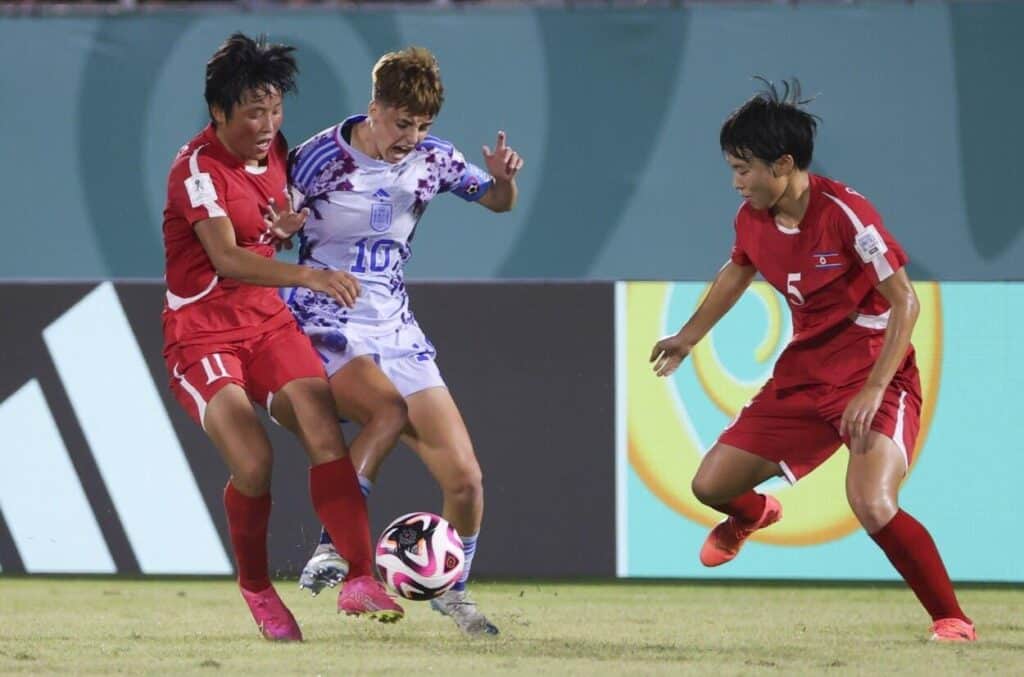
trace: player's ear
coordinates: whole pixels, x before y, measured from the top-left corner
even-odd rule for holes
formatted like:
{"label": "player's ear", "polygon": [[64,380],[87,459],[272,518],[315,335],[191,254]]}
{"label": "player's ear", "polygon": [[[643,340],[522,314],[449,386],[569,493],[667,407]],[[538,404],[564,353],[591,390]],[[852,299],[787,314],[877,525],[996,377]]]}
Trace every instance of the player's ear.
{"label": "player's ear", "polygon": [[771,166],[773,176],[787,176],[795,170],[795,161],[792,155],[788,154],[784,154],[773,162]]}

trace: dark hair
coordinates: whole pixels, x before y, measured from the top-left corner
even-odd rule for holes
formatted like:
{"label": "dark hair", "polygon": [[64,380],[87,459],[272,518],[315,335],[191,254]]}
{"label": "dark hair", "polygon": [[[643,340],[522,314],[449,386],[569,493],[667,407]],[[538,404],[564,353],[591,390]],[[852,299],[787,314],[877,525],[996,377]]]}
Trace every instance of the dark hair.
{"label": "dark hair", "polygon": [[819,118],[801,108],[814,99],[802,99],[800,82],[794,78],[791,82],[783,80],[784,89],[781,95],[775,84],[760,76],[756,76],[766,87],[729,116],[723,124],[720,133],[720,145],[723,152],[748,161],[754,157],[770,164],[784,155],[791,154],[798,169],[805,169],[810,165],[813,153],[814,139]]}
{"label": "dark hair", "polygon": [[204,96],[209,108],[218,107],[229,119],[234,107],[241,102],[247,90],[262,93],[275,91],[283,95],[296,90],[295,77],[299,69],[293,56],[294,47],[278,44],[268,44],[266,35],[261,35],[255,40],[237,31],[223,43],[207,63]]}

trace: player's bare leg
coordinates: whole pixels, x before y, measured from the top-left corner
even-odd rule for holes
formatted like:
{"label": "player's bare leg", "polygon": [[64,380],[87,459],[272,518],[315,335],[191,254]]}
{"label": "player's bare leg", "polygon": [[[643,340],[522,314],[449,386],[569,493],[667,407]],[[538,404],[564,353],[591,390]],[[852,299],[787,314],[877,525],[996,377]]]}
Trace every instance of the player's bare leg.
{"label": "player's bare leg", "polygon": [[452,589],[430,603],[434,609],[452,618],[463,632],[470,635],[495,635],[500,631],[479,611],[475,602],[468,594],[466,588],[483,514],[483,498],[482,475],[469,434],[461,415],[448,389],[443,387],[434,387],[414,393],[407,398],[410,423],[402,439],[419,456],[439,485],[443,494],[443,516],[454,526],[461,536],[466,554],[466,566],[462,577]]}
{"label": "player's bare leg", "polygon": [[846,494],[852,510],[860,523],[869,534],[876,533],[889,523],[899,510],[898,499],[899,488],[906,474],[907,462],[903,453],[891,439],[873,430],[869,435],[866,452],[850,454],[846,479]]}
{"label": "player's bare leg", "polygon": [[757,493],[752,490],[766,479],[782,474],[779,465],[744,450],[718,442],[704,457],[692,482],[692,489],[697,500],[729,516],[713,528],[701,549],[700,560],[706,566],[718,566],[734,559],[747,538],[757,530],[771,525],[782,518],[781,504],[774,497]]}
{"label": "player's bare leg", "polygon": [[407,425],[409,420],[407,404],[390,380],[370,356],[361,356],[352,360],[330,378],[330,384],[338,414],[344,418],[358,423],[361,429],[351,444],[351,455],[358,474],[374,482],[384,460],[395,446],[400,435]]}
{"label": "player's bare leg", "polygon": [[267,529],[271,505],[269,493],[272,463],[272,450],[265,432],[244,390],[238,385],[230,384],[218,391],[208,404],[203,422],[205,430],[220,452],[229,470],[231,477],[225,489],[224,499],[231,539],[239,574],[238,579],[241,593],[265,639],[281,641],[302,641],[301,632],[293,616],[278,596],[269,579],[266,547]]}
{"label": "player's bare leg", "polygon": [[404,612],[373,576],[372,552],[366,503],[362,494],[337,421],[333,397],[326,381],[314,377],[292,380],[275,395],[271,405],[271,414],[299,437],[311,461],[310,491],[317,514],[348,564],[346,583],[339,597],[339,610],[349,615],[364,615],[386,623],[402,619]]}
{"label": "player's bare leg", "polygon": [[851,508],[863,527],[882,549],[932,617],[931,639],[939,641],[972,641],[977,638],[973,624],[960,608],[947,572],[932,538],[923,526],[899,507],[898,492],[907,470],[906,456],[892,439],[873,430],[868,435],[865,451],[850,454],[846,480],[846,491]]}
{"label": "player's bare leg", "polygon": [[443,515],[463,536],[478,533],[482,522],[484,500],[483,496],[482,475],[467,428],[449,390],[443,387],[434,387],[413,394],[407,399],[410,423],[402,437],[403,441],[419,456],[443,491]]}

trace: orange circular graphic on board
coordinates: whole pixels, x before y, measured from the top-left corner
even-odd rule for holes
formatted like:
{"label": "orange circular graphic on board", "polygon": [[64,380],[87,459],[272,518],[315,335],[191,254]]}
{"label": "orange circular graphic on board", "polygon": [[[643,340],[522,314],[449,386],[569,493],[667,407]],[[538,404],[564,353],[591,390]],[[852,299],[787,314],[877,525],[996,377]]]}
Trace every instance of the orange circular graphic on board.
{"label": "orange circular graphic on board", "polygon": [[[714,329],[693,351],[671,378],[656,378],[647,359],[655,340],[678,329],[668,323],[670,305],[679,284],[645,282],[628,284],[625,308],[628,454],[631,467],[654,495],[681,516],[710,527],[722,519],[722,515],[697,501],[689,486],[704,453],[718,436],[701,438],[694,417],[697,409],[712,407],[730,421],[760,389],[770,373],[771,361],[789,338],[789,312],[778,293],[765,282],[755,282],[745,294],[760,304],[764,324],[752,330],[762,332],[749,357],[763,366],[760,378],[739,378],[729,367],[729,355],[716,351]],[[844,486],[847,454],[844,446],[818,469],[792,486],[778,481],[768,490],[784,504],[786,518],[769,529],[755,534],[752,539],[771,544],[797,546],[817,544],[839,539],[860,528],[846,501]],[[939,284],[915,283],[921,310],[913,335],[921,378],[923,401],[921,423],[909,475],[920,456],[930,426],[940,382],[942,339],[942,317]],[[696,302],[708,291],[706,286]]]}

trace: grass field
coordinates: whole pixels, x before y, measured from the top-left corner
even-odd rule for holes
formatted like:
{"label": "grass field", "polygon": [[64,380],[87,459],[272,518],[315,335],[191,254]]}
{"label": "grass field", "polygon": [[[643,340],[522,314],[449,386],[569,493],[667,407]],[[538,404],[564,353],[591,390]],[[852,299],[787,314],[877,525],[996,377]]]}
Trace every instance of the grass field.
{"label": "grass field", "polygon": [[262,641],[231,581],[139,581],[0,578],[0,673],[298,674],[309,675],[415,674],[648,675],[707,674],[1024,674],[1024,589],[973,589],[962,592],[961,599],[978,624],[981,641],[972,645],[939,645],[925,641],[928,620],[908,591],[896,588],[602,583],[578,584],[525,582],[476,583],[475,595],[502,631],[500,638],[466,640],[451,623],[421,603],[408,603],[406,619],[393,627],[335,615],[333,593],[312,600],[289,580],[277,585],[304,629],[305,644],[277,645]]}

